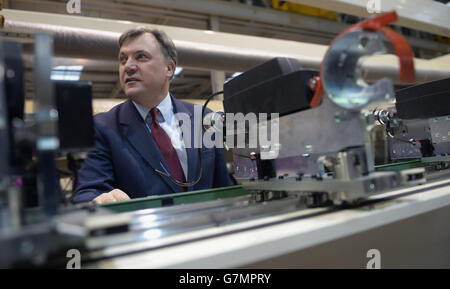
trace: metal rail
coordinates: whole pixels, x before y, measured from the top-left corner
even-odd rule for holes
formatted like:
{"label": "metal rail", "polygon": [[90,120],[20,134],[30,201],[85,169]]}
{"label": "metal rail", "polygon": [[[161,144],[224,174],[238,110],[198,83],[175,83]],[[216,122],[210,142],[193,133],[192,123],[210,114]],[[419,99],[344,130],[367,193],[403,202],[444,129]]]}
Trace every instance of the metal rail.
{"label": "metal rail", "polygon": [[82,263],[89,265],[102,260],[155,250],[232,234],[258,229],[333,213],[351,208],[354,209],[367,207],[408,196],[449,186],[450,179],[441,180],[447,176],[441,174],[440,179],[424,185],[401,189],[370,198],[362,202],[357,206],[351,206],[308,208],[300,194],[293,194],[284,199],[250,204],[251,196],[232,199],[208,202],[203,204],[196,204],[192,206],[146,210],[139,212],[129,213],[135,218],[129,232],[112,236],[104,236],[91,238],[86,242],[87,246],[91,251],[84,255],[88,257]]}

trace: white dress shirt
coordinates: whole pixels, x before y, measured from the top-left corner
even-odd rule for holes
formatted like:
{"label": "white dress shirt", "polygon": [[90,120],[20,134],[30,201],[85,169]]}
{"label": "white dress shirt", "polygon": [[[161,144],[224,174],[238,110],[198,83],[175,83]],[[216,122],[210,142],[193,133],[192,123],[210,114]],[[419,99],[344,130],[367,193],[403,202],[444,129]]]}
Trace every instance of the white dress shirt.
{"label": "white dress shirt", "polygon": [[[157,107],[159,110],[158,117],[158,121],[160,125],[168,135],[177,154],[181,164],[186,180],[188,179],[188,174],[187,155],[184,143],[182,137],[181,129],[173,111],[173,106],[171,98],[169,92],[167,95]],[[151,109],[132,101],[145,123],[145,120],[150,110]],[[147,128],[151,134],[151,130],[147,123]]]}

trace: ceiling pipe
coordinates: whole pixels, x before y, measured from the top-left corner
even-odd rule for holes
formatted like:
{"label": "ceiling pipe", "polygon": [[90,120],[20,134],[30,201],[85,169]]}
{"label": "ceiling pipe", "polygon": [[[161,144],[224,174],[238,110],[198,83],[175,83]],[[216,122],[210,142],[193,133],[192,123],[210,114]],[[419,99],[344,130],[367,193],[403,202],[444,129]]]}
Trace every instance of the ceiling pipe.
{"label": "ceiling pipe", "polygon": [[[54,54],[59,57],[82,58],[105,60],[116,60],[119,52],[118,40],[121,33],[89,29],[84,29],[53,25],[30,23],[19,21],[10,21],[6,20],[2,30],[10,32],[47,33],[53,35],[54,47]],[[256,50],[239,49],[211,44],[204,44],[200,45],[193,41],[173,40],[178,52],[178,61],[180,66],[208,70],[214,69],[233,72],[238,71],[243,71],[279,55],[279,54]],[[306,58],[300,60],[304,65],[313,68],[318,68],[320,64],[319,59],[313,60]],[[25,49],[29,51],[33,45],[27,44]]]}
{"label": "ceiling pipe", "polygon": [[[53,35],[54,47],[54,54],[59,57],[82,58],[105,60],[116,60],[119,51],[118,40],[120,33],[107,31],[63,26],[48,24],[33,23],[22,21],[3,19],[3,33],[6,38],[17,33],[31,34],[36,33],[48,33]],[[297,58],[304,68],[319,69],[322,57],[304,56],[299,53],[295,54],[283,53],[267,50],[250,49],[243,47],[221,45],[174,39],[179,57],[179,66],[204,70],[219,70],[233,72],[246,70],[277,56]],[[398,64],[395,60],[384,65],[380,65],[376,62],[362,63],[362,74],[365,79],[371,82],[381,77],[388,77],[393,79],[395,84],[402,84],[398,78]],[[416,65],[416,82],[420,83],[450,77],[450,63],[437,68],[426,65]],[[25,44],[24,50],[31,50],[30,44]],[[420,60],[419,64],[423,64],[427,60]]]}

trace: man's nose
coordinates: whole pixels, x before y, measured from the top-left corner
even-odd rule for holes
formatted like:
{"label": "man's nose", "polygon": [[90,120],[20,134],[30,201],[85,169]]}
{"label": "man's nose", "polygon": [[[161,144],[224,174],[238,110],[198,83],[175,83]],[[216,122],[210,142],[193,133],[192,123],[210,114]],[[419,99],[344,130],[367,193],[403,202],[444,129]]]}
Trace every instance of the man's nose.
{"label": "man's nose", "polygon": [[137,65],[135,61],[131,58],[129,58],[125,64],[124,67],[125,72],[128,73],[132,73],[136,71],[137,69]]}

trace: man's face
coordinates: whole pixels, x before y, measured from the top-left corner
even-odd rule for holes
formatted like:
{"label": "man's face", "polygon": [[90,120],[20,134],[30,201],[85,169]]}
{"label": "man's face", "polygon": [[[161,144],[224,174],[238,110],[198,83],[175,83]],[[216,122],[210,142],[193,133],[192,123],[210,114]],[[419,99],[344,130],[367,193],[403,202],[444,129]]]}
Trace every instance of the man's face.
{"label": "man's face", "polygon": [[126,40],[120,49],[119,56],[119,73],[121,86],[128,97],[142,104],[149,103],[153,100],[157,101],[156,105],[165,97],[168,89],[169,81],[174,71],[174,64],[172,60],[167,61],[161,51],[159,44],[152,34],[148,33],[144,33],[138,37]]}

